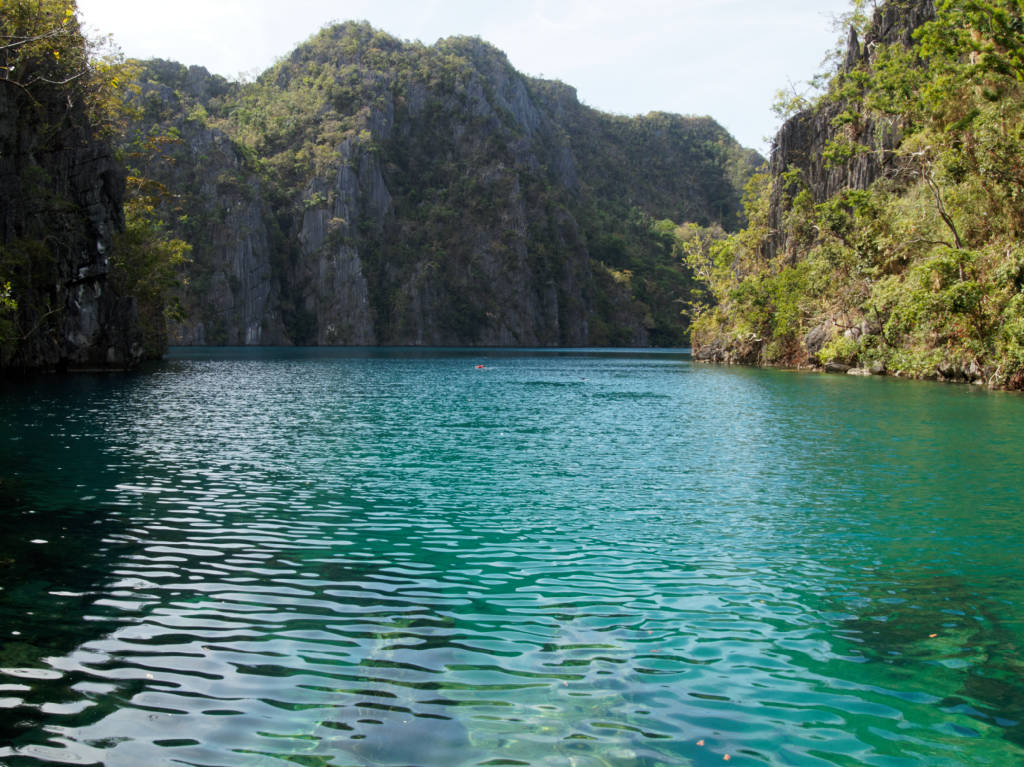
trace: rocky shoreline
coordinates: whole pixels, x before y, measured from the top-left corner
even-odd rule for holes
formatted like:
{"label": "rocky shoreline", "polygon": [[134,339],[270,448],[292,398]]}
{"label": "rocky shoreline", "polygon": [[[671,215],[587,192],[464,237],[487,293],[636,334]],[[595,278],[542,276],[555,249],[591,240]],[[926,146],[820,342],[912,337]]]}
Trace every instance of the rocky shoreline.
{"label": "rocky shoreline", "polygon": [[1000,366],[980,364],[976,359],[965,362],[942,361],[924,373],[889,368],[883,360],[874,361],[867,367],[845,364],[833,361],[823,364],[815,364],[809,360],[800,362],[774,363],[764,360],[763,340],[754,338],[738,342],[734,345],[715,343],[692,349],[692,361],[707,364],[732,365],[782,369],[864,377],[881,376],[946,383],[968,384],[994,390],[1017,391],[1024,390],[1024,378],[1005,374]]}

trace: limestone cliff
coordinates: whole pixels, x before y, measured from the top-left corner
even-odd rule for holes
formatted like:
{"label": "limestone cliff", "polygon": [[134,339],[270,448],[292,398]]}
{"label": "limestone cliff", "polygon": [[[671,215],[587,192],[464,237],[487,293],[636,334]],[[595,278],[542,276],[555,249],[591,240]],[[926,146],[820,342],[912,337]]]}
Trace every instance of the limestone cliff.
{"label": "limestone cliff", "polygon": [[[865,190],[880,179],[898,174],[898,155],[894,152],[902,138],[898,119],[877,114],[830,93],[812,107],[794,115],[782,125],[771,146],[763,219],[742,236],[754,243],[746,255],[742,245],[733,257],[751,261],[734,270],[737,282],[713,288],[720,305],[699,324],[692,341],[695,360],[732,364],[779,364],[791,366],[817,365],[816,353],[839,332],[858,336],[879,330],[877,321],[871,322],[844,307],[831,307],[820,317],[801,320],[798,340],[791,331],[779,334],[776,319],[781,301],[777,296],[758,296],[753,302],[765,310],[755,321],[750,321],[751,310],[733,304],[730,298],[745,279],[749,285],[785,267],[798,270],[808,247],[807,239],[818,235],[792,225],[790,219],[801,215],[795,204],[800,199],[804,209],[826,202],[846,190]],[[870,70],[878,46],[897,44],[909,48],[914,30],[935,17],[934,0],[891,0],[876,8],[863,40],[851,27],[836,83],[858,68]],[[872,150],[856,153],[844,162],[830,161],[826,156],[830,144],[838,137]],[[794,186],[807,196],[794,194]]]}
{"label": "limestone cliff", "polygon": [[651,226],[657,219],[737,226],[741,188],[759,161],[710,119],[657,114],[635,119],[605,115],[581,105],[571,87],[519,75],[501,52],[477,39],[451,38],[430,46],[399,41],[361,23],[328,27],[253,83],[236,84],[167,62],[149,62],[141,80],[146,111],[139,131],[172,131],[182,142],[171,160],[149,170],[177,193],[187,222],[176,227],[195,247],[183,298],[188,318],[171,336],[176,343],[495,345],[638,345],[685,342],[686,325],[678,309],[692,282],[668,240]]}
{"label": "limestone cliff", "polygon": [[[878,179],[897,170],[892,150],[900,144],[900,127],[897,122],[867,113],[858,114],[852,121],[836,121],[849,105],[841,100],[826,100],[815,108],[798,113],[783,124],[773,141],[769,169],[773,184],[769,217],[770,235],[763,244],[766,259],[787,251],[787,229],[783,221],[791,203],[782,174],[797,168],[815,203],[821,203],[845,189],[866,189]],[[907,47],[911,44],[913,31],[935,16],[934,0],[900,0],[877,7],[863,42],[852,27],[849,31],[846,50],[840,69],[843,75],[861,66],[870,67],[875,50],[881,45],[901,44]],[[862,145],[871,147],[877,151],[860,153],[843,163],[831,164],[824,159],[829,143],[842,133]]]}
{"label": "limestone cliff", "polygon": [[769,174],[759,178],[749,209],[751,222],[743,232],[691,257],[716,301],[699,313],[693,328],[694,358],[719,362],[816,367],[859,375],[882,374],[972,383],[997,388],[1024,389],[1024,282],[1021,249],[1024,226],[1020,203],[1024,188],[1019,137],[1024,129],[1023,13],[1016,3],[936,3],[931,0],[889,0],[877,8],[862,40],[851,30],[845,57],[825,93],[783,126],[774,143]]}
{"label": "limestone cliff", "polygon": [[[159,179],[166,189],[173,228],[195,247],[195,256],[182,286],[180,296],[188,321],[171,323],[169,343],[232,345],[287,343],[280,307],[281,282],[273,263],[277,245],[276,222],[265,185],[238,144],[219,129],[209,127],[200,120],[189,118],[186,106],[224,94],[232,86],[199,67],[188,68],[167,62],[153,61],[147,64],[153,77],[142,82],[134,98],[141,116],[123,140],[147,155],[139,172],[148,178]],[[155,124],[161,125],[160,141],[145,142]]]}
{"label": "limestone cliff", "polygon": [[0,368],[49,369],[128,367],[138,362],[141,350],[133,300],[116,295],[108,283],[109,257],[114,235],[123,224],[124,177],[107,144],[96,139],[83,104],[58,88],[41,86],[30,92],[3,80],[0,84],[0,284],[10,283],[18,308],[8,323],[9,335],[0,346]]}

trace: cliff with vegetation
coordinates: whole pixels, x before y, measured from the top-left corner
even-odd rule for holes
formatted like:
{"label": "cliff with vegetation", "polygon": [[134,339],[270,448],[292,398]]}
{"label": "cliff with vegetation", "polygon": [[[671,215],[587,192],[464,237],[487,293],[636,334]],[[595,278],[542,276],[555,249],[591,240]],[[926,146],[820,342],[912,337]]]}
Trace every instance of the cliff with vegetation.
{"label": "cliff with vegetation", "polygon": [[479,39],[451,38],[430,46],[397,40],[362,23],[327,27],[252,83],[233,84],[197,68],[159,61],[145,62],[138,80],[138,114],[125,146],[145,146],[137,171],[174,193],[163,211],[164,225],[193,247],[178,296],[182,311],[171,327],[172,342],[188,344],[639,345],[684,343],[688,327],[680,310],[694,283],[679,251],[681,223],[737,229],[742,187],[760,161],[710,119],[661,114],[630,118],[602,114],[580,103],[572,87],[516,73],[502,53]]}
{"label": "cliff with vegetation", "polygon": [[112,284],[110,256],[117,233],[123,229],[124,175],[103,135],[99,121],[104,93],[101,62],[93,62],[70,3],[11,1],[0,15],[0,33],[5,44],[0,52],[0,368],[72,368],[125,367],[136,363],[142,352],[135,301],[118,293]]}
{"label": "cliff with vegetation", "polygon": [[980,383],[996,388],[1024,387],[1024,141],[1024,22],[1017,2],[889,0],[859,29],[851,29],[846,55],[825,93],[784,125],[774,143],[769,173],[756,177],[747,190],[748,228],[727,239],[701,241],[689,249],[688,262],[707,284],[709,300],[698,309],[693,336],[695,357],[709,361],[822,367],[836,372],[879,373]]}

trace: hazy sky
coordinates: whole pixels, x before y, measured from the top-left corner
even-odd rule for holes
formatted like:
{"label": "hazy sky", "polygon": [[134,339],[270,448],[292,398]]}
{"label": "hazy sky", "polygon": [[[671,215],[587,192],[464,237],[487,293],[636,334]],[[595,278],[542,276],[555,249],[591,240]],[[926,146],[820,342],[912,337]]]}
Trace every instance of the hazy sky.
{"label": "hazy sky", "polygon": [[517,69],[527,74],[557,79],[576,87],[581,101],[604,111],[633,115],[657,110],[714,117],[745,145],[766,152],[765,139],[774,134],[778,123],[770,109],[776,91],[790,83],[801,84],[812,76],[837,37],[832,18],[850,8],[849,0],[537,0],[180,0],[159,4],[137,0],[78,0],[81,19],[89,32],[112,35],[128,57],[160,57],[203,66],[227,77],[260,72],[331,21],[363,20],[399,38],[429,43],[451,35],[477,35],[503,50]]}

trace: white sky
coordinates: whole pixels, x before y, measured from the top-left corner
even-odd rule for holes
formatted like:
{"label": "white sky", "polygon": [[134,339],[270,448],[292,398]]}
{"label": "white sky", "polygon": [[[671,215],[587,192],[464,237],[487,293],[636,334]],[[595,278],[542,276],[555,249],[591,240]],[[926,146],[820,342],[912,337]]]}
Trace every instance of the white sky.
{"label": "white sky", "polygon": [[770,108],[777,89],[808,81],[837,37],[831,19],[850,8],[849,0],[497,0],[178,0],[157,4],[149,0],[78,0],[81,21],[91,34],[112,34],[127,56],[137,58],[160,57],[203,66],[226,77],[258,73],[330,22],[361,19],[399,38],[427,43],[452,35],[477,35],[504,51],[519,72],[561,80],[577,88],[581,101],[603,111],[629,115],[660,111],[713,116],[744,145],[765,152],[778,123]]}

